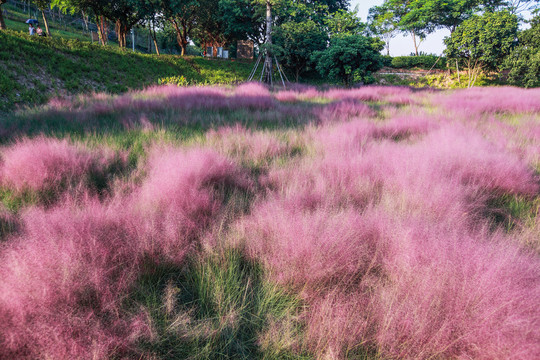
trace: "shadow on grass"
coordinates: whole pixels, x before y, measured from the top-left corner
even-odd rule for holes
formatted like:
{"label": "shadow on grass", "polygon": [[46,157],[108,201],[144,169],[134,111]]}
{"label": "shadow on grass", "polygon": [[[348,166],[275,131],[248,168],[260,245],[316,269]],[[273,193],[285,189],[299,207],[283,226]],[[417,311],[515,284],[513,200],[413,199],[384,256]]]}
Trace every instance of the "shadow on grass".
{"label": "shadow on grass", "polygon": [[[271,323],[277,321],[295,322],[295,314],[300,306],[296,299],[278,290],[263,280],[262,271],[259,265],[246,259],[238,251],[227,251],[220,255],[212,255],[201,261],[192,260],[188,266],[182,268],[167,264],[157,265],[148,263],[143,275],[139,278],[133,298],[128,302],[135,311],[142,306],[148,312],[155,335],[139,344],[144,352],[162,359],[305,359],[309,357],[294,355],[291,349],[277,341],[270,346],[262,346],[260,339]],[[290,325],[300,329],[300,323]]]}

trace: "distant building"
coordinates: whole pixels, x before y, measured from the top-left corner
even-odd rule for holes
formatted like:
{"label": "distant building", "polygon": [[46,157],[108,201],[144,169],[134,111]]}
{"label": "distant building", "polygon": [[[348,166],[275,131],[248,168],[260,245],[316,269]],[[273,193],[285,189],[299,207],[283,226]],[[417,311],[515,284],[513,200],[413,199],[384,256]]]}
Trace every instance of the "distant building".
{"label": "distant building", "polygon": [[239,40],[237,43],[237,59],[248,59],[252,60],[254,57],[254,45],[253,41],[249,40]]}

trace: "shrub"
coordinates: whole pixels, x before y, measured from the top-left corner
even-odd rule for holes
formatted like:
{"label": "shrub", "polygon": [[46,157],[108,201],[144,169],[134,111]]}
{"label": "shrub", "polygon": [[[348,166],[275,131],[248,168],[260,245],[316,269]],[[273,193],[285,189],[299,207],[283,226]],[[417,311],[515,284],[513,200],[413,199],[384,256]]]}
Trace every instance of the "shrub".
{"label": "shrub", "polygon": [[405,69],[418,68],[430,70],[433,69],[446,69],[446,58],[435,55],[420,55],[418,56],[403,56],[395,57],[391,58],[391,67],[401,69]]}
{"label": "shrub", "polygon": [[161,78],[158,80],[158,84],[161,85],[168,85],[185,86],[189,86],[190,82],[182,75],[183,76],[176,76]]}

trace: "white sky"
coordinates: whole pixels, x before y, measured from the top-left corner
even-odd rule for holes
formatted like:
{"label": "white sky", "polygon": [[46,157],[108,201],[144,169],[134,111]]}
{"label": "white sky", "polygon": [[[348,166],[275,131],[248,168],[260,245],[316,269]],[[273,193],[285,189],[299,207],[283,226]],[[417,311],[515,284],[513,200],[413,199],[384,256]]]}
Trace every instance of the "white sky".
{"label": "white sky", "polygon": [[[444,48],[443,38],[451,33],[447,30],[440,30],[428,36],[420,45],[419,50],[426,53],[432,53],[437,55],[441,54],[445,47]],[[393,56],[408,55],[414,52],[414,47],[412,38],[410,36],[406,36],[397,35],[390,43],[390,54]],[[353,8],[358,5],[358,13],[363,22],[367,21],[368,12],[371,7],[382,4],[384,0],[351,0],[352,9]],[[527,18],[530,18],[530,13],[524,11],[523,15]],[[524,26],[521,28],[525,28],[528,26]]]}

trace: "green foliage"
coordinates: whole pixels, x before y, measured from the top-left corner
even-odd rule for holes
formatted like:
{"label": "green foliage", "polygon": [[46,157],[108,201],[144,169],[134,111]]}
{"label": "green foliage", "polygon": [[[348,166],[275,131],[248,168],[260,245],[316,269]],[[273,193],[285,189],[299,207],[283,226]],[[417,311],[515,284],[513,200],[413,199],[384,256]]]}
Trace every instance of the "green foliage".
{"label": "green foliage", "polygon": [[326,50],[315,53],[313,59],[320,74],[336,81],[341,81],[344,85],[349,86],[357,79],[361,81],[365,81],[370,79],[372,73],[383,67],[383,61],[380,52],[384,46],[383,42],[378,39],[370,38],[358,35],[359,36],[350,36],[338,37],[331,40],[330,46]]}
{"label": "green foliage", "polygon": [[324,22],[328,30],[329,34],[331,38],[339,36],[343,36],[358,35],[362,34],[366,28],[366,24],[362,23],[357,14],[357,9],[354,11],[350,11],[340,10],[332,14],[325,19]]}
{"label": "green foliage", "polygon": [[540,87],[540,15],[537,15],[531,22],[531,28],[523,31],[519,35],[519,46],[515,48],[505,61],[504,68],[509,70],[508,77],[508,82],[513,85],[528,87]]}
{"label": "green foliage", "polygon": [[296,22],[287,22],[276,29],[273,36],[276,46],[275,53],[280,59],[281,64],[285,67],[293,71],[295,76],[297,82],[300,76],[306,69],[310,63],[312,56],[314,52],[322,50],[326,47],[327,37],[318,24],[311,20],[298,23]]}
{"label": "green foliage", "polygon": [[448,58],[460,60],[464,62],[471,78],[470,86],[474,86],[474,79],[480,72],[496,70],[501,66],[505,58],[512,50],[516,43],[518,24],[518,18],[507,11],[502,11],[498,12],[490,12],[486,13],[481,16],[475,15],[458,26],[451,36],[445,39],[446,48],[445,53]]}
{"label": "green foliage", "polygon": [[420,55],[418,56],[403,56],[395,57],[391,58],[391,67],[395,68],[404,69],[418,68],[430,70],[431,69],[445,69],[447,61],[445,57],[439,57],[435,55]]}

